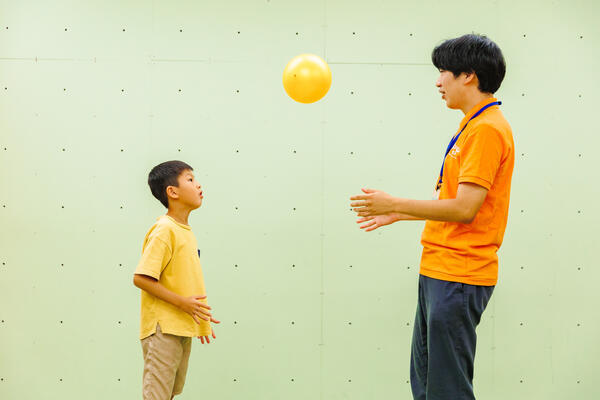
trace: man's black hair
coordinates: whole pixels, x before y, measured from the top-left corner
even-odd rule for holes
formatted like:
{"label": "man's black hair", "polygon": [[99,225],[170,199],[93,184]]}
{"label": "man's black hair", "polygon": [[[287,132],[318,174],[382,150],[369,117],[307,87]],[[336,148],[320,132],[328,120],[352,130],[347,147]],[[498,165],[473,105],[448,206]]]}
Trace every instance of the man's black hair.
{"label": "man's black hair", "polygon": [[168,161],[155,166],[150,172],[148,178],[148,184],[154,197],[158,199],[167,209],[168,207],[168,197],[166,193],[166,188],[169,186],[173,186],[178,187],[178,178],[181,173],[186,170],[193,171],[193,168],[184,162],[180,161]]}
{"label": "man's black hair", "polygon": [[481,92],[494,94],[499,88],[504,78],[506,69],[504,57],[499,47],[491,40],[484,35],[469,34],[456,38],[447,40],[435,47],[432,53],[432,61],[436,68],[442,70],[451,71],[456,78],[462,73],[475,73],[479,82],[478,88]]}

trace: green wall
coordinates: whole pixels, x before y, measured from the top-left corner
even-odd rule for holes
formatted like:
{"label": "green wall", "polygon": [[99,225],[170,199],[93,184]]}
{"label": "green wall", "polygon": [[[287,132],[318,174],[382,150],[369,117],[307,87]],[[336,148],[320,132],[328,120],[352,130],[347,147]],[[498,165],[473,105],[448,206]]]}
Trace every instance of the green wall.
{"label": "green wall", "polygon": [[[2,1],[0,5],[0,399],[140,399],[143,362],[138,338],[139,292],[131,283],[145,232],[163,211],[144,183],[151,166],[168,159],[182,159],[193,165],[206,194],[204,205],[192,214],[191,223],[199,243],[210,302],[222,324],[216,328],[218,340],[206,347],[195,341],[183,399],[410,399],[408,370],[423,222],[405,222],[367,234],[358,229],[348,199],[362,187],[378,188],[403,197],[429,199],[447,142],[463,116],[446,108],[434,85],[438,73],[430,63],[431,49],[442,40],[474,31],[487,34],[503,48],[508,67],[505,82],[497,95],[514,132],[517,151],[509,223],[500,256],[500,280],[480,326],[475,383],[478,399],[598,399],[600,390],[594,378],[600,359],[596,252],[599,244],[597,95],[600,90],[600,6],[598,1],[303,1]],[[326,97],[314,105],[300,105],[287,97],[281,85],[281,72],[291,57],[306,52],[322,55],[331,66],[334,84]]]}

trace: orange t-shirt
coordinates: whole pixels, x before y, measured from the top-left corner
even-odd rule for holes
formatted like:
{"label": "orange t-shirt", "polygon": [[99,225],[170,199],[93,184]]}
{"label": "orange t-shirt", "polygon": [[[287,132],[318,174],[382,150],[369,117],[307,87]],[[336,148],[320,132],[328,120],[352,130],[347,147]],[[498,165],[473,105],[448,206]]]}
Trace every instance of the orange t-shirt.
{"label": "orange t-shirt", "polygon": [[[423,248],[420,269],[421,274],[435,279],[458,282],[475,285],[492,286],[496,284],[498,275],[498,258],[496,253],[502,242],[507,222],[512,174],[514,165],[514,144],[511,128],[497,105],[493,105],[469,122],[445,160],[442,183],[439,193],[439,199],[449,199],[456,198],[459,183],[469,182],[485,187],[488,191],[485,200],[472,223],[468,224],[427,220],[421,241]],[[476,106],[461,120],[460,130],[474,114],[484,106],[497,100],[490,97]]]}

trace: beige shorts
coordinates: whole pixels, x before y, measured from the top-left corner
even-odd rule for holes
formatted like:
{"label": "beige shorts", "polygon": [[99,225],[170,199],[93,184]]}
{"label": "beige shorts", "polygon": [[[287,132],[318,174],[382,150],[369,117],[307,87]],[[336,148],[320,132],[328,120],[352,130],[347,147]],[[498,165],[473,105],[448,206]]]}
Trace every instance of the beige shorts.
{"label": "beige shorts", "polygon": [[188,366],[188,362],[191,349],[191,338],[172,335],[162,333],[159,325],[157,323],[156,333],[148,337],[141,340],[144,360],[143,383],[143,400],[170,400],[172,396],[182,393]]}

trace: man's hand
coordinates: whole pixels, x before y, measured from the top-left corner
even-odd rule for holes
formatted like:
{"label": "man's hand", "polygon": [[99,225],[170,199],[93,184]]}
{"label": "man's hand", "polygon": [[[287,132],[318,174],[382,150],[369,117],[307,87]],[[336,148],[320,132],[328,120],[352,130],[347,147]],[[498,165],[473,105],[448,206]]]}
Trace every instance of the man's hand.
{"label": "man's hand", "polygon": [[366,217],[360,219],[356,221],[359,224],[365,222],[360,228],[365,230],[365,232],[369,232],[374,230],[380,227],[388,225],[401,220],[400,214],[384,214],[386,215],[381,215]]}
{"label": "man's hand", "polygon": [[191,315],[194,320],[197,324],[201,323],[198,318],[199,318],[205,321],[212,321],[212,314],[207,310],[211,310],[211,307],[199,301],[206,299],[206,295],[202,296],[196,296],[184,297],[181,302],[179,308],[185,312]]}
{"label": "man's hand", "polygon": [[392,213],[394,210],[393,197],[390,195],[384,192],[371,189],[363,189],[362,190],[365,194],[350,197],[352,201],[351,206],[355,212],[357,212],[358,216],[367,217]]}
{"label": "man's hand", "polygon": [[413,221],[422,220],[422,219],[407,214],[395,213],[391,213],[389,214],[379,215],[367,217],[363,217],[355,222],[360,223],[367,222],[361,226],[360,225],[360,229],[363,229],[367,232],[371,231],[383,226],[400,221]]}

